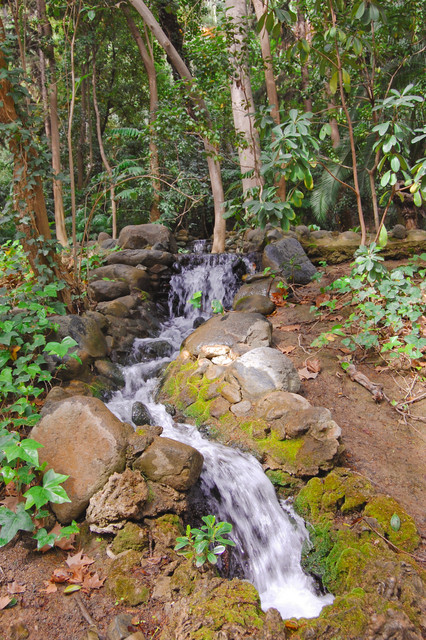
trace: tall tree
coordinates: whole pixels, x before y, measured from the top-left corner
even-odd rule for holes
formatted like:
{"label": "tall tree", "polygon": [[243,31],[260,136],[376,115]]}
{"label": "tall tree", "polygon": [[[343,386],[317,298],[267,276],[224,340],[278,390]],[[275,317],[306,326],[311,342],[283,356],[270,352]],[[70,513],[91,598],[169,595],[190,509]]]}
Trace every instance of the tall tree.
{"label": "tall tree", "polygon": [[202,135],[203,144],[207,158],[214,204],[214,237],[212,249],[213,254],[223,252],[225,247],[225,235],[226,225],[223,217],[224,209],[224,195],[219,158],[219,146],[211,138],[212,128],[209,113],[205,101],[196,89],[193,77],[186,64],[168,38],[150,10],[142,0],[130,0],[130,2],[138,12],[151,32],[165,51],[173,65],[187,86],[190,98],[202,114],[210,130]]}
{"label": "tall tree", "polygon": [[229,33],[231,42],[230,49],[232,77],[230,87],[233,118],[238,140],[238,149],[242,176],[243,194],[253,188],[260,187],[262,183],[260,172],[260,148],[257,131],[254,120],[254,104],[251,84],[247,61],[247,41],[248,29],[246,0],[225,0],[226,14],[230,22]]}
{"label": "tall tree", "polygon": [[62,180],[58,176],[62,172],[60,148],[60,137],[59,130],[57,76],[55,54],[52,39],[52,31],[50,23],[46,13],[46,9],[45,0],[37,0],[37,6],[39,22],[39,28],[44,41],[44,46],[41,54],[45,54],[49,63],[50,73],[50,79],[48,91],[48,114],[49,124],[48,131],[50,135],[50,139],[52,156],[53,180],[53,189],[55,213],[55,224],[56,236],[59,243],[64,246],[68,245],[68,240],[65,225],[65,215],[64,210]]}

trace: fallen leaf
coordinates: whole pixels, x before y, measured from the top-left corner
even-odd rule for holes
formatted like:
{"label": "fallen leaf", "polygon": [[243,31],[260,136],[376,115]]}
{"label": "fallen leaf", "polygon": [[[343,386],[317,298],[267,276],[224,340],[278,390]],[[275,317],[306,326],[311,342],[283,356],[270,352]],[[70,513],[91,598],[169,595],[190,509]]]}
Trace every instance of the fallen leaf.
{"label": "fallen leaf", "polygon": [[13,598],[7,597],[9,596],[3,596],[5,597],[0,597],[0,610],[2,610],[5,608],[12,602]]}
{"label": "fallen leaf", "polygon": [[104,583],[106,578],[100,579],[97,573],[93,574],[95,575],[86,575],[82,583],[82,588],[85,589],[98,589],[102,587]]}
{"label": "fallen leaf", "polygon": [[85,556],[82,550],[72,556],[69,554],[65,562],[70,568],[75,567],[82,567],[90,565],[94,563],[94,559],[92,559],[87,556]]}
{"label": "fallen leaf", "polygon": [[273,301],[275,305],[281,307],[281,306],[285,306],[287,304],[283,297],[283,293],[278,292],[274,292],[270,294],[271,301],[272,300]]}
{"label": "fallen leaf", "polygon": [[298,370],[298,373],[301,380],[315,379],[318,375],[318,372],[312,372],[306,367],[303,368]]}
{"label": "fallen leaf", "polygon": [[[68,538],[64,537],[54,541],[54,546],[55,546],[63,550],[70,550],[74,549],[73,543],[75,539],[75,534],[73,534]],[[57,522],[54,526],[49,532],[49,534],[53,534],[58,535],[63,527]],[[44,551],[44,546],[40,551]],[[45,548],[48,548],[47,544]]]}
{"label": "fallen leaf", "polygon": [[349,355],[353,353],[354,352],[345,347],[339,347],[339,351],[340,351],[345,354]]}
{"label": "fallen leaf", "polygon": [[318,373],[321,371],[322,367],[320,360],[318,358],[314,358],[312,359],[311,359],[306,362],[306,366],[309,371],[314,373]]}
{"label": "fallen leaf", "polygon": [[295,350],[297,346],[293,345],[287,345],[283,347],[282,347],[278,345],[278,349],[284,354],[288,354]]}
{"label": "fallen leaf", "polygon": [[300,627],[298,627],[298,623],[294,621],[289,620],[284,623],[286,628],[290,629],[291,630],[296,630]]}
{"label": "fallen leaf", "polygon": [[300,330],[301,326],[300,324],[296,324],[292,325],[281,325],[279,328],[280,331],[288,332]]}
{"label": "fallen leaf", "polygon": [[26,585],[20,585],[15,581],[10,584],[7,585],[7,591],[11,594],[15,594],[24,593],[26,589]]}
{"label": "fallen leaf", "polygon": [[325,302],[327,302],[329,301],[331,297],[330,294],[324,293],[322,293],[318,295],[315,300],[315,306],[318,307]]}
{"label": "fallen leaf", "polygon": [[7,496],[2,500],[0,501],[0,505],[2,505],[6,507],[12,511],[16,512],[17,505],[19,504],[19,500],[18,497],[14,496]]}
{"label": "fallen leaf", "polygon": [[57,586],[54,582],[50,581],[44,581],[44,584],[46,585],[46,589],[42,589],[39,591],[47,594],[57,592]]}
{"label": "fallen leaf", "polygon": [[64,594],[70,594],[77,591],[81,590],[81,585],[73,584],[72,584],[65,587],[64,592]]}

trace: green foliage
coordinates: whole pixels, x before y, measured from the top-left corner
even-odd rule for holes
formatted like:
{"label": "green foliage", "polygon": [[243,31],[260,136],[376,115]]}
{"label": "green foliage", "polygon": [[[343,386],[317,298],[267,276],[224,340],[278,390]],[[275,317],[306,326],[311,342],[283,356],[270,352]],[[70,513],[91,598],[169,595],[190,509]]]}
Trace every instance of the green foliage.
{"label": "green foliage", "polygon": [[364,351],[373,350],[391,357],[402,356],[412,360],[423,357],[426,350],[426,339],[423,335],[423,320],[426,285],[425,279],[426,271],[426,253],[415,257],[405,266],[400,266],[390,272],[382,265],[383,259],[379,254],[380,248],[373,243],[370,247],[360,247],[350,276],[340,278],[325,289],[334,296],[320,305],[333,311],[338,300],[345,306],[356,306],[356,311],[350,314],[345,323],[333,327],[329,332],[321,334],[312,344],[316,346],[324,346],[334,336],[343,336],[342,343],[353,351],[359,348]]}
{"label": "green foliage", "polygon": [[202,292],[200,291],[196,291],[189,300],[188,303],[192,305],[193,307],[197,309],[201,309],[202,305]]}
{"label": "green foliage", "polygon": [[[0,507],[0,547],[10,542],[19,530],[34,531],[36,527],[35,521],[43,516],[42,507],[49,502],[60,504],[69,500],[61,484],[68,478],[49,469],[43,476],[44,466],[39,464],[38,449],[43,445],[30,438],[26,438],[19,432],[32,426],[39,420],[36,403],[38,397],[43,393],[53,376],[47,368],[46,354],[64,358],[77,343],[69,336],[58,342],[46,342],[46,335],[55,328],[48,314],[65,312],[63,306],[57,302],[57,295],[62,286],[59,282],[41,283],[32,277],[19,244],[15,242],[3,246],[0,256],[0,272],[6,285],[0,291],[0,401],[2,412],[0,424],[0,484],[7,488],[12,482],[17,495],[17,505],[15,511],[4,506]],[[39,549],[46,544],[52,545],[56,539],[75,532],[76,526],[69,533],[47,534],[43,537],[38,531],[36,537]],[[78,357],[71,353],[70,357]]]}
{"label": "green foliage", "polygon": [[222,554],[225,550],[226,546],[235,546],[235,542],[226,538],[232,530],[232,524],[225,522],[216,522],[216,518],[212,515],[202,517],[202,521],[206,523],[199,528],[192,528],[188,525],[186,531],[186,536],[176,538],[177,545],[173,548],[181,555],[194,561],[196,567],[200,567],[207,561],[212,564],[216,564],[218,559],[217,556]]}

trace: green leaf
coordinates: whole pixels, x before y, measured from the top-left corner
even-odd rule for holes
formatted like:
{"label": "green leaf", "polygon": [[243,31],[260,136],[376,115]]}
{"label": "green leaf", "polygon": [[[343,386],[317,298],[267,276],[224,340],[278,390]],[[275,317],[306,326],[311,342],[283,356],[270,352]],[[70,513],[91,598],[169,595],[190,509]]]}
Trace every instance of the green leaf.
{"label": "green leaf", "polygon": [[413,201],[416,207],[421,207],[422,203],[422,199],[420,189],[413,194]]}
{"label": "green leaf", "polygon": [[343,83],[346,91],[349,92],[350,90],[350,77],[348,72],[344,69],[342,69],[342,73]]}
{"label": "green leaf", "polygon": [[43,487],[37,486],[31,487],[24,495],[27,500],[25,506],[26,510],[35,505],[37,509],[49,502],[60,504],[67,502],[71,502],[60,483],[64,482],[69,476],[58,474],[51,469],[49,469],[45,474],[43,478]]}
{"label": "green leaf", "polygon": [[20,442],[16,442],[12,444],[4,445],[3,450],[9,463],[14,460],[20,459],[30,463],[34,466],[38,466],[39,462],[37,449],[38,449],[44,446],[32,439],[25,439]]}
{"label": "green leaf", "polygon": [[336,93],[338,85],[339,76],[337,70],[331,77],[329,84],[330,90],[332,94]]}
{"label": "green leaf", "polygon": [[390,525],[392,529],[396,532],[399,531],[401,524],[400,518],[399,518],[398,514],[394,513],[391,518],[390,521]]}
{"label": "green leaf", "polygon": [[377,243],[377,245],[383,248],[387,245],[388,238],[388,234],[385,225],[382,225],[379,235]]}
{"label": "green leaf", "polygon": [[68,595],[77,591],[81,590],[82,586],[83,585],[73,584],[66,586],[63,593],[67,595]]}
{"label": "green leaf", "polygon": [[28,531],[33,531],[34,527],[34,524],[30,516],[26,511],[23,503],[19,503],[16,510],[16,513],[4,506],[0,507],[0,523],[2,526],[0,533],[0,547],[5,545],[13,539],[19,530]]}
{"label": "green leaf", "polygon": [[357,10],[355,14],[355,19],[360,19],[363,15],[365,11],[365,6],[364,2],[361,2],[359,5]]}

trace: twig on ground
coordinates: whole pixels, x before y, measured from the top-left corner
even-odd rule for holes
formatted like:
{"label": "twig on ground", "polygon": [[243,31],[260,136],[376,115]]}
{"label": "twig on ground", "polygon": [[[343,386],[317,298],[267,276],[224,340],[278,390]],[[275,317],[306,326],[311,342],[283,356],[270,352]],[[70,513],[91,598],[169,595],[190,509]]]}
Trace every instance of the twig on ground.
{"label": "twig on ground", "polygon": [[384,536],[371,525],[366,518],[362,517],[361,520],[378,536],[388,544],[394,551],[408,555],[421,564],[426,562],[426,558],[421,557],[410,553],[400,548],[393,543]]}
{"label": "twig on ground", "polygon": [[382,389],[381,385],[371,382],[367,376],[357,370],[354,364],[349,364],[345,371],[350,376],[351,380],[356,382],[367,389],[373,396],[376,403],[381,402],[385,396]]}
{"label": "twig on ground", "polygon": [[87,608],[83,602],[81,597],[79,593],[74,593],[74,597],[76,601],[81,613],[83,617],[90,626],[98,635],[99,640],[105,640],[103,636],[99,635],[97,628],[97,626],[95,622],[91,616]]}

